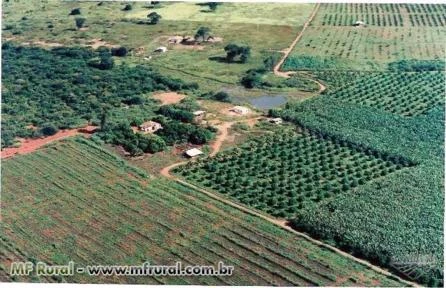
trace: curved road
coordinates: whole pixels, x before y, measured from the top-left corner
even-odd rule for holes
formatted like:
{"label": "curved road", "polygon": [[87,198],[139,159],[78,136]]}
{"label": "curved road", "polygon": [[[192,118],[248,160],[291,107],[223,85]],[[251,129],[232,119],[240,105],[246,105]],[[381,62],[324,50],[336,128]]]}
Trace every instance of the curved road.
{"label": "curved road", "polygon": [[[283,72],[285,71],[280,71],[280,67],[282,66],[284,62],[296,45],[311,22],[314,18],[320,6],[320,3],[317,3],[309,18],[304,24],[302,29],[298,34],[289,47],[281,51],[283,54],[282,58],[278,61],[278,63],[274,66],[273,71],[275,75],[281,77],[288,78],[292,75],[297,73],[297,71],[291,71]],[[319,85],[319,93],[322,93],[326,88],[322,83],[316,80],[312,79],[310,79],[314,82]]]}

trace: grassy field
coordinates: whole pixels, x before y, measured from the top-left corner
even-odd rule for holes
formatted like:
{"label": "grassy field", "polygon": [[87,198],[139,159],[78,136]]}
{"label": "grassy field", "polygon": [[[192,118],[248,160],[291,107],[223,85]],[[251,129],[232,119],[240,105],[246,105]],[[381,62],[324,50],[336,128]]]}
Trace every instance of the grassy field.
{"label": "grassy field", "polygon": [[[56,45],[90,45],[102,40],[102,45],[121,45],[131,49],[139,49],[140,53],[133,53],[123,61],[127,63],[145,64],[157,68],[162,72],[177,76],[188,81],[198,82],[204,91],[209,91],[208,85],[215,90],[219,90],[220,86],[231,86],[238,85],[242,76],[250,69],[262,67],[264,59],[289,45],[313,9],[314,4],[256,4],[226,3],[219,5],[215,12],[206,11],[209,7],[190,3],[166,3],[155,9],[149,9],[147,3],[133,3],[131,11],[122,11],[124,4],[116,2],[105,2],[99,7],[96,2],[66,2],[52,1],[44,2],[36,1],[36,5],[26,5],[22,2],[3,3],[4,17],[3,37],[21,43],[37,42],[37,45],[49,47]],[[193,36],[200,26],[210,27],[212,36],[222,38],[222,42],[208,43],[194,47],[180,44],[176,45],[167,43],[170,36]],[[234,63],[230,64],[215,60],[225,55],[224,46],[232,42],[251,46],[251,57],[247,64]],[[138,25],[137,22],[144,19],[151,11],[155,11],[163,17],[157,25]],[[75,29],[74,17],[82,17],[86,19],[85,28],[79,30]],[[161,55],[151,53],[158,46],[167,46],[169,51]],[[68,16],[71,9],[81,7],[81,16]],[[278,89],[287,93],[295,93],[289,89]],[[143,59],[152,56],[150,61]]]}
{"label": "grassy field", "polygon": [[[443,40],[446,36],[446,22],[441,11],[445,9],[443,5],[424,5],[433,11],[427,14],[428,9],[421,5],[412,7],[407,5],[363,4],[322,4],[315,18],[284,64],[283,70],[322,70],[327,69],[352,70],[384,70],[388,63],[404,59],[443,59],[445,55]],[[440,18],[435,24],[430,22],[425,24],[416,22],[423,15]],[[366,27],[352,27],[353,23],[358,20],[366,22]]]}
{"label": "grassy field", "polygon": [[[275,3],[227,3],[218,6],[215,12],[211,12],[207,5],[201,5],[194,3],[181,3],[171,4],[165,3],[159,8],[150,9],[149,11],[154,11],[162,15],[165,20],[180,20],[202,22],[213,22],[236,23],[267,25],[301,26],[306,21],[315,4],[309,4]],[[148,14],[145,10],[128,13],[128,17],[135,18],[144,18]]]}
{"label": "grassy field", "polygon": [[10,261],[22,259],[63,265],[71,259],[80,265],[93,264],[121,264],[138,265],[145,261],[158,264],[170,264],[176,261],[191,264],[214,264],[220,260],[229,265],[235,265],[232,277],[137,277],[89,278],[84,275],[77,275],[72,278],[58,278],[40,279],[32,277],[33,281],[57,281],[105,283],[190,284],[213,285],[325,285],[341,285],[402,286],[397,282],[328,250],[317,246],[264,220],[243,213],[184,186],[166,180],[150,178],[140,171],[127,165],[119,158],[84,139],[62,141],[29,155],[13,157],[2,164],[2,228],[0,264],[2,280],[31,280],[21,277],[10,279],[6,274]]}

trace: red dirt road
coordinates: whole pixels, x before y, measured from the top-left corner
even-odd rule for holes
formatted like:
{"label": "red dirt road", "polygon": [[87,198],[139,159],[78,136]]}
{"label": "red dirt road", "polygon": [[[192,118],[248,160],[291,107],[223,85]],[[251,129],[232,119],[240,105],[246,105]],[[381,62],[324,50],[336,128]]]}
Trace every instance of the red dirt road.
{"label": "red dirt road", "polygon": [[6,148],[1,151],[1,159],[11,157],[17,154],[27,154],[32,152],[49,143],[62,139],[80,134],[88,135],[94,132],[98,128],[95,126],[87,126],[83,128],[63,130],[58,132],[54,135],[43,138],[31,139],[22,139],[20,147],[14,148],[16,147]]}

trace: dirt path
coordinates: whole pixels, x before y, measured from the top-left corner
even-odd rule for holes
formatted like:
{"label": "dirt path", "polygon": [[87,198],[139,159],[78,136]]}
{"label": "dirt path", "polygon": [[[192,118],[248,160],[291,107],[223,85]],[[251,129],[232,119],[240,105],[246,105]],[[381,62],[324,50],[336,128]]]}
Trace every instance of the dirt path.
{"label": "dirt path", "polygon": [[43,138],[29,139],[22,139],[20,147],[4,148],[1,152],[1,159],[11,157],[17,154],[27,154],[32,152],[49,143],[69,137],[81,134],[88,135],[94,132],[94,131],[98,127],[94,126],[87,126],[87,127],[75,129],[62,130],[58,132],[54,135]]}
{"label": "dirt path", "polygon": [[[216,155],[221,149],[223,142],[227,139],[229,132],[230,127],[234,124],[238,122],[242,122],[247,124],[251,127],[254,126],[257,121],[261,119],[261,117],[257,117],[244,119],[238,121],[224,122],[221,124],[216,126],[219,132],[216,138],[210,146],[213,151],[208,155],[212,156]],[[168,178],[174,178],[174,176],[170,174],[170,171],[176,167],[185,164],[190,161],[180,161],[182,162],[177,162],[165,167],[160,170],[160,174]]]}
{"label": "dirt path", "polygon": [[214,156],[215,155],[219,152],[224,141],[228,136],[229,132],[229,128],[236,122],[226,122],[218,126],[217,127],[219,133],[216,138],[214,142],[210,145],[212,149],[212,151],[210,154],[210,156]]}
{"label": "dirt path", "polygon": [[[317,3],[309,18],[304,24],[302,29],[298,34],[289,47],[279,52],[283,53],[283,55],[279,62],[274,66],[273,71],[275,75],[281,77],[288,78],[292,75],[297,73],[297,71],[291,71],[283,72],[285,71],[280,71],[280,67],[282,66],[286,59],[294,48],[298,42],[301,38],[306,29],[314,18],[320,6],[320,3]],[[323,84],[316,80],[310,79],[319,85],[319,93],[322,93],[326,88]]]}

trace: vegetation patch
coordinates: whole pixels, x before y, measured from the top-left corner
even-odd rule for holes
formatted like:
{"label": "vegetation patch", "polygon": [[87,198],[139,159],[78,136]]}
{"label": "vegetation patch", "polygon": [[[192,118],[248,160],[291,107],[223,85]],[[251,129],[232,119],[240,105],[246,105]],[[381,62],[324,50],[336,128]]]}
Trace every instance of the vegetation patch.
{"label": "vegetation patch", "polygon": [[[322,96],[295,105],[289,104],[286,109],[270,111],[272,116],[279,117],[310,129],[318,129],[332,133],[342,139],[389,153],[399,155],[418,164],[357,187],[355,193],[344,193],[322,202],[315,208],[307,206],[298,211],[294,223],[295,227],[332,243],[349,252],[368,259],[402,274],[411,279],[429,286],[442,286],[443,270],[444,168],[444,104],[432,108],[425,113],[410,117],[405,117],[369,107],[339,100],[335,98]],[[414,257],[424,257],[429,260],[419,264],[396,265]]]}
{"label": "vegetation patch", "polygon": [[360,105],[369,106],[404,116],[413,116],[426,113],[429,109],[444,104],[445,87],[445,76],[444,72],[405,73],[401,72],[399,73],[379,73],[369,77],[363,77],[356,81],[352,85],[348,85],[328,93],[328,97],[332,97],[340,100]]}
{"label": "vegetation patch", "polygon": [[185,166],[176,168],[175,172],[180,174],[189,180],[233,197],[243,203],[264,211],[275,216],[293,218],[296,212],[304,206],[312,205],[342,192],[347,192],[368,182],[414,164],[406,159],[393,155],[386,155],[365,147],[358,146],[353,143],[340,141],[329,135],[305,131],[300,135],[280,135],[266,136],[245,144],[238,148],[219,153],[217,157],[198,161]]}
{"label": "vegetation patch", "polygon": [[119,111],[124,112],[128,106],[134,106],[132,110],[139,110],[138,114],[146,119],[154,115],[153,110],[157,107],[156,103],[145,98],[143,94],[158,90],[180,90],[197,88],[196,84],[187,84],[180,80],[164,76],[145,66],[132,67],[125,65],[114,65],[114,61],[110,51],[106,48],[97,51],[93,51],[82,48],[56,48],[49,50],[16,46],[8,42],[3,44],[2,55],[3,64],[2,69],[3,74],[2,109],[2,146],[12,145],[15,137],[32,137],[41,136],[34,130],[26,127],[31,124],[37,127],[44,127],[49,124],[61,129],[85,125],[89,122],[99,124],[99,120],[104,117],[104,111],[108,111],[108,122],[114,122],[125,119],[131,121],[136,114],[130,112],[123,118],[116,117]]}

